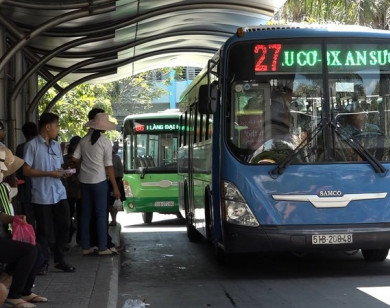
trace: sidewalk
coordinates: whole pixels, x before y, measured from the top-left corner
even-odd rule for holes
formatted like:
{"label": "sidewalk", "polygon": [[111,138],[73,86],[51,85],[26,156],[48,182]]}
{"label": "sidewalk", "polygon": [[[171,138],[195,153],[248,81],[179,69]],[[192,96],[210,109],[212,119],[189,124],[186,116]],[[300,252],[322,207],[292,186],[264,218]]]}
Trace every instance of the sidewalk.
{"label": "sidewalk", "polygon": [[[81,247],[73,246],[65,259],[77,269],[74,273],[68,273],[55,269],[51,262],[48,274],[43,276],[37,276],[33,292],[49,298],[49,302],[36,305],[39,307],[50,308],[116,308],[117,304],[118,287],[119,261],[120,256],[82,256]],[[115,244],[120,243],[120,231],[121,227],[119,222],[116,227],[110,227],[109,231]]]}

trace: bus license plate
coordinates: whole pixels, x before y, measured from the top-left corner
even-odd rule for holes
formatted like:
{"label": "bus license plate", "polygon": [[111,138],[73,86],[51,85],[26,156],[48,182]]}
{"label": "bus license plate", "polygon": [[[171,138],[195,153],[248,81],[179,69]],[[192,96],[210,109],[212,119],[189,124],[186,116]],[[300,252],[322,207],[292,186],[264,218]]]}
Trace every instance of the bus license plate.
{"label": "bus license plate", "polygon": [[173,207],[174,205],[174,201],[156,201],[155,203],[155,207]]}
{"label": "bus license plate", "polygon": [[351,234],[323,234],[321,235],[312,235],[312,244],[315,245],[336,244],[346,244],[353,243],[353,235]]}

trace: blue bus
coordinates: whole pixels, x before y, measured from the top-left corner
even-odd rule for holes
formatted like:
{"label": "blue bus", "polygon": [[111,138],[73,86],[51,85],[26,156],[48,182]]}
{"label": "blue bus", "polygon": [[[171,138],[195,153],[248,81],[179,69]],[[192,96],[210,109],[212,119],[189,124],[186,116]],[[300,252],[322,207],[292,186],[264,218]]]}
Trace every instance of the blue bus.
{"label": "blue bus", "polygon": [[207,65],[182,94],[180,105],[181,111],[178,158],[179,188],[179,209],[186,220],[188,237],[193,242],[205,237],[215,245],[217,256],[224,257],[238,253],[277,252],[360,251],[366,261],[382,261],[386,259],[390,245],[390,138],[390,32],[370,29],[357,26],[287,26],[264,26],[239,28],[209,61]]}

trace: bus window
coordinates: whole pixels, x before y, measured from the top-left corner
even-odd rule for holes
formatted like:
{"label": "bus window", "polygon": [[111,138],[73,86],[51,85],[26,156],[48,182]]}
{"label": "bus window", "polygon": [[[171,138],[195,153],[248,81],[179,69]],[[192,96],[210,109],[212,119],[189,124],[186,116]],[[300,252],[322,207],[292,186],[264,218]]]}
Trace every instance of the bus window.
{"label": "bus window", "polygon": [[[304,75],[296,75],[294,79],[270,77],[269,83],[248,82],[244,83],[238,82],[232,85],[232,112],[230,136],[233,151],[241,160],[251,163],[259,163],[264,157],[266,162],[279,162],[298,146],[306,138],[315,131],[321,118],[322,102],[321,97],[308,97],[312,95],[319,96],[322,89]],[[323,160],[320,154],[321,139],[318,135],[305,150],[304,154],[297,158],[296,162],[313,161]]]}

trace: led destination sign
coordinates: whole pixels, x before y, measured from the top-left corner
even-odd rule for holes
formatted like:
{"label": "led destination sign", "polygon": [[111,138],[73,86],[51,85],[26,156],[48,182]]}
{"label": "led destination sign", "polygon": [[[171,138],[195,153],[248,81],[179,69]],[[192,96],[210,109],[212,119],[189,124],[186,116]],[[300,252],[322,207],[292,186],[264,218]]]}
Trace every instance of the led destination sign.
{"label": "led destination sign", "polygon": [[[322,57],[321,46],[318,44],[274,44],[256,44],[253,49],[255,62],[254,69],[255,73],[258,74],[273,72],[292,72],[296,71],[311,72],[321,72],[322,62]],[[331,72],[344,70],[351,71],[372,68],[370,69],[390,70],[390,50],[387,45],[369,44],[361,44],[357,45],[349,44],[329,44],[326,54],[328,70]]]}
{"label": "led destination sign", "polygon": [[135,123],[134,128],[134,130],[138,133],[157,132],[163,132],[178,131],[179,125],[176,123],[161,123],[153,122],[155,123],[151,123],[145,124]]}

